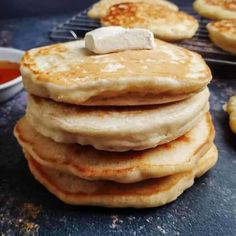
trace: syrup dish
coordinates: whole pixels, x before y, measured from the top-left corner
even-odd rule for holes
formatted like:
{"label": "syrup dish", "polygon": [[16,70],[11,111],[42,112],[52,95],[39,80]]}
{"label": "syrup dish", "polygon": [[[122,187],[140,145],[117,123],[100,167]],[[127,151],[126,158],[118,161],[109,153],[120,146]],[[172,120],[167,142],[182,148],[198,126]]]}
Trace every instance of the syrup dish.
{"label": "syrup dish", "polygon": [[[12,97],[21,90],[22,90],[23,86],[22,81],[22,76],[21,78],[20,73],[21,72],[17,73],[17,64],[20,63],[22,57],[24,53],[24,51],[16,49],[10,48],[4,48],[0,47],[0,97],[0,102],[4,102],[5,101]],[[3,72],[4,76],[2,74],[1,76],[1,72]]]}

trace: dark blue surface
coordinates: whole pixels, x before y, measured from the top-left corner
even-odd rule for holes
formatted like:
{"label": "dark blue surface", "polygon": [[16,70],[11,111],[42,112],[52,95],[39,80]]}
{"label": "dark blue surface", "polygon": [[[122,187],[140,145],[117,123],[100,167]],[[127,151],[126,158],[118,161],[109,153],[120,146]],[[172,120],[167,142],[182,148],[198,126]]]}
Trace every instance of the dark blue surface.
{"label": "dark blue surface", "polygon": [[31,17],[25,17],[21,18],[13,19],[0,20],[0,46],[9,47],[14,47],[20,49],[26,50],[31,48],[40,46],[52,43],[48,38],[49,30],[56,26],[75,14],[72,13],[68,14],[51,16]]}
{"label": "dark blue surface", "polygon": [[[211,112],[213,116],[217,134],[216,143],[219,150],[219,160],[215,168],[197,181],[193,187],[185,192],[177,201],[160,208],[138,210],[132,209],[110,209],[86,207],[73,207],[65,205],[54,197],[31,176],[21,150],[12,134],[14,123],[24,114],[26,101],[26,93],[22,92],[9,101],[0,105],[0,234],[11,235],[126,235],[226,235],[235,235],[236,229],[236,136],[231,133],[228,126],[228,118],[222,107],[225,102],[236,90],[235,75],[236,69],[231,67],[212,66],[214,73],[214,79],[210,86],[211,92]],[[25,18],[0,21],[0,45],[9,46],[24,49],[51,43],[48,38],[48,30],[53,26],[71,15],[32,18]]]}
{"label": "dark blue surface", "polygon": [[29,16],[35,16],[53,14],[61,14],[73,11],[80,11],[88,7],[93,3],[97,1],[95,0],[1,0],[0,3],[1,3],[0,8],[0,18],[11,18]]}

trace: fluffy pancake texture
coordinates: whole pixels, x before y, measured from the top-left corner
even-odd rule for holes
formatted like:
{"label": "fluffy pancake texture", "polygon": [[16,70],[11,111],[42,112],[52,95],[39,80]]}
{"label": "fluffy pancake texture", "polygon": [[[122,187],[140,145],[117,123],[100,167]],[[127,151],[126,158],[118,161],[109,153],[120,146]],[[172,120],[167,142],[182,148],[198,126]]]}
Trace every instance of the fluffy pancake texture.
{"label": "fluffy pancake texture", "polygon": [[194,9],[201,15],[207,18],[219,20],[224,19],[232,19],[236,18],[236,0],[196,0],[193,5]]}
{"label": "fluffy pancake texture", "polygon": [[30,169],[35,178],[42,184],[52,193],[64,202],[73,205],[90,205],[108,207],[131,207],[140,208],[161,206],[175,200],[179,196],[188,188],[193,185],[195,177],[200,177],[213,166],[214,166],[217,160],[217,151],[214,145],[205,156],[203,156],[193,170],[161,178],[153,179],[131,184],[121,184],[108,181],[88,181],[75,176],[66,174],[62,172],[43,166],[38,163],[26,152],[26,155]]}
{"label": "fluffy pancake texture", "polygon": [[195,18],[191,16],[186,13],[179,11],[174,11],[165,7],[160,6],[146,3],[142,2],[134,3],[127,2],[129,3],[123,3],[112,6],[107,13],[108,14],[101,19],[101,24],[105,26],[115,25],[130,28],[146,28],[152,31],[157,38],[168,41],[175,41],[192,38],[196,32],[198,28],[198,22]]}
{"label": "fluffy pancake texture", "polygon": [[225,20],[217,21],[209,23],[208,22],[207,28],[209,32],[209,36],[212,41],[219,47],[226,51],[236,54],[236,19],[229,19]]}
{"label": "fluffy pancake texture", "polygon": [[167,144],[161,145],[155,148],[137,152],[131,151],[123,153],[99,151],[89,146],[81,146],[77,144],[63,144],[57,143],[52,140],[41,135],[30,125],[28,121],[24,118],[17,123],[14,132],[17,139],[27,153],[34,159],[42,165],[75,175],[82,178],[90,180],[111,180],[123,183],[131,183],[151,178],[155,178],[174,174],[192,169],[201,156],[207,152],[212,144],[214,137],[214,128],[208,113],[193,129],[181,137]]}
{"label": "fluffy pancake texture", "polygon": [[[114,5],[122,3],[127,2],[127,0],[100,0],[99,2],[95,3],[92,7],[88,12],[88,17],[98,19],[105,16],[109,8]],[[178,10],[178,7],[174,4],[168,1],[164,0],[142,0],[142,2],[158,5],[163,6],[176,11]],[[128,2],[140,2],[140,0],[128,0]]]}
{"label": "fluffy pancake texture", "polygon": [[29,95],[26,116],[31,124],[38,132],[47,137],[51,138],[57,142],[68,143],[78,143],[82,145],[91,145],[100,150],[113,151],[121,152],[131,150],[141,150],[154,147],[161,144],[166,143],[179,137],[188,131],[201,120],[209,108],[208,101],[210,92],[206,89],[201,92],[191,97],[181,101],[164,105],[121,107],[88,107],[71,105],[67,105],[63,103],[57,103],[51,100]]}
{"label": "fluffy pancake texture", "polygon": [[158,104],[181,100],[194,94],[202,90],[210,81],[212,77],[210,70],[200,55],[183,48],[172,45],[156,39],[156,47],[152,50],[131,50],[109,54],[101,55],[95,55],[85,49],[84,41],[80,40],[67,43],[57,44],[30,50],[24,56],[21,65],[21,71],[24,85],[27,91],[38,96],[51,98],[56,101],[80,105],[131,105]]}

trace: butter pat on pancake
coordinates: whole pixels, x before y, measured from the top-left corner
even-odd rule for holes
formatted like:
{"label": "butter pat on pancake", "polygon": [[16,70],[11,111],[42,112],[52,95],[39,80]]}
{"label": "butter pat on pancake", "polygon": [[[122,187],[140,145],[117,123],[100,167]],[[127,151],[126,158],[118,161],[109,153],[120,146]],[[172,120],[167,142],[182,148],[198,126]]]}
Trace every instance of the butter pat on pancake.
{"label": "butter pat on pancake", "polygon": [[196,0],[193,5],[194,9],[201,15],[207,18],[219,20],[224,19],[235,19],[236,17],[236,0]]}
{"label": "butter pat on pancake", "polygon": [[67,43],[62,43],[30,50],[25,54],[21,63],[21,71],[24,85],[27,91],[38,96],[50,98],[56,101],[80,105],[131,105],[160,104],[184,99],[202,90],[210,81],[212,77],[211,72],[202,57],[198,54],[185,49],[159,40],[155,40],[156,45],[154,49],[150,50],[130,50],[114,53],[102,55],[95,55],[85,48],[84,41],[80,40]]}
{"label": "butter pat on pancake", "polygon": [[207,27],[209,34],[209,36],[213,43],[224,50],[231,53],[236,54],[236,19],[230,19],[228,20],[224,20],[212,22],[208,23]]}
{"label": "butter pat on pancake", "polygon": [[[92,8],[88,11],[88,15],[89,17],[94,19],[98,19],[105,16],[107,12],[110,7],[116,4],[127,2],[127,0],[100,0],[92,6]],[[170,9],[177,11],[178,9],[178,7],[174,4],[168,1],[164,0],[142,0],[142,2],[163,6]],[[140,0],[128,0],[128,2],[140,2]]]}
{"label": "butter pat on pancake", "polygon": [[131,184],[121,184],[108,181],[90,181],[82,179],[78,177],[61,172],[54,169],[43,166],[38,163],[26,152],[26,157],[28,160],[29,167],[34,177],[52,193],[65,203],[73,205],[87,205],[109,207],[117,207],[121,208],[130,207],[139,208],[156,207],[164,205],[175,200],[188,188],[192,186],[194,182],[194,178],[199,177],[202,175],[214,166],[217,160],[217,150],[215,146],[212,147],[199,161],[193,170],[161,178],[153,179]]}
{"label": "butter pat on pancake", "polygon": [[209,91],[207,89],[187,99],[177,102],[163,105],[130,107],[89,107],[68,105],[61,103],[56,103],[49,99],[45,99],[34,96],[29,96],[26,117],[35,128],[39,132],[45,136],[52,138],[57,142],[68,143],[78,143],[82,145],[92,145],[97,149],[111,151],[116,151],[141,150],[154,147],[161,144],[166,143],[179,137],[188,131],[199,122],[208,110],[209,106],[208,102],[209,96]]}
{"label": "butter pat on pancake", "polygon": [[90,180],[110,180],[123,183],[131,183],[141,181],[146,179],[166,176],[192,169],[201,156],[207,152],[212,144],[215,134],[213,124],[208,113],[193,129],[181,137],[173,141],[155,148],[137,152],[132,151],[121,153],[100,151],[95,149],[90,146],[81,146],[77,144],[64,144],[58,143],[38,133],[28,121],[24,118],[18,122],[15,128],[14,133],[18,141],[25,151],[30,154],[33,158],[42,165],[75,175],[82,178]]}
{"label": "butter pat on pancake", "polygon": [[112,26],[108,27],[102,27],[86,33],[85,38],[85,47],[91,51],[97,54],[103,54],[121,51],[139,49],[141,50],[146,49],[152,49],[155,47],[154,36],[152,32],[146,29],[126,29],[122,27],[116,26]]}
{"label": "butter pat on pancake", "polygon": [[107,13],[108,14],[101,19],[101,24],[105,26],[122,26],[128,28],[144,28],[148,29],[153,32],[156,37],[163,40],[170,41],[175,41],[192,38],[196,32],[198,28],[198,22],[195,18],[188,14],[180,11],[174,11],[161,6],[141,2],[137,3],[129,3],[123,3],[112,6]]}

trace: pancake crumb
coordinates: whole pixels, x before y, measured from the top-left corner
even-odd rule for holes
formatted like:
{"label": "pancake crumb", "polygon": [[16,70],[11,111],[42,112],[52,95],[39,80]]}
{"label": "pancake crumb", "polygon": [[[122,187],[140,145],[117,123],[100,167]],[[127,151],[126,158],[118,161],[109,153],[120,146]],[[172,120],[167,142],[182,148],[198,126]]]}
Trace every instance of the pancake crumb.
{"label": "pancake crumb", "polygon": [[0,235],[15,235],[15,232],[18,232],[20,236],[21,235],[30,236],[34,236],[38,235],[40,227],[40,225],[34,222],[38,216],[41,210],[41,206],[38,206],[31,203],[25,203],[17,208],[20,210],[17,210],[13,207],[16,203],[14,199],[10,197],[5,202],[5,207],[2,208],[0,214],[0,224],[5,226],[3,227]]}
{"label": "pancake crumb", "polygon": [[36,219],[41,210],[41,206],[37,206],[31,203],[24,203],[23,206],[23,211],[26,217],[32,219],[32,220]]}
{"label": "pancake crumb", "polygon": [[112,215],[111,217],[112,221],[112,225],[111,223],[110,228],[115,229],[116,229],[121,226],[119,225],[124,222],[122,221],[124,220],[120,220],[118,217],[118,215]]}

